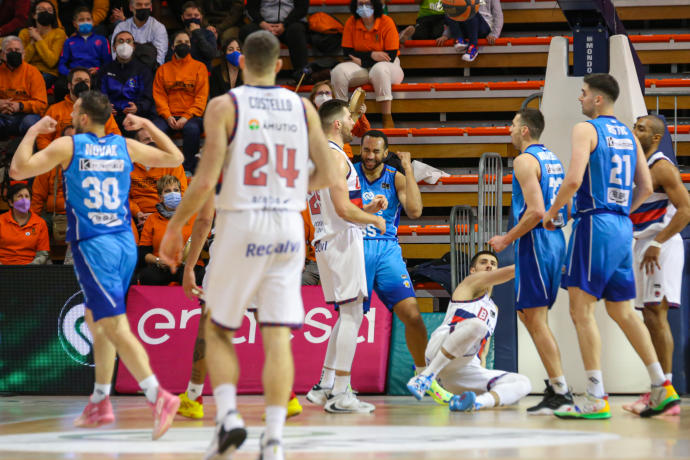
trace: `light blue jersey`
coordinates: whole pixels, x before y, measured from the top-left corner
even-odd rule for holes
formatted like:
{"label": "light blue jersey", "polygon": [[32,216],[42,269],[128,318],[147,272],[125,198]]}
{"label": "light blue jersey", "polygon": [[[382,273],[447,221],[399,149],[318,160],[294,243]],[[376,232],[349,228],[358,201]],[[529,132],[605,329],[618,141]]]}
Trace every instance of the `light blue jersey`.
{"label": "light blue jersey", "polygon": [[395,183],[396,169],[390,166],[384,164],[381,176],[373,182],[369,182],[362,168],[362,163],[358,162],[354,166],[360,179],[362,196],[362,201],[364,205],[370,203],[376,195],[384,195],[388,201],[387,209],[375,213],[384,218],[386,222],[386,232],[382,235],[378,229],[372,224],[366,225],[363,230],[364,235],[364,239],[388,239],[397,241],[397,231],[402,207],[398,199]]}

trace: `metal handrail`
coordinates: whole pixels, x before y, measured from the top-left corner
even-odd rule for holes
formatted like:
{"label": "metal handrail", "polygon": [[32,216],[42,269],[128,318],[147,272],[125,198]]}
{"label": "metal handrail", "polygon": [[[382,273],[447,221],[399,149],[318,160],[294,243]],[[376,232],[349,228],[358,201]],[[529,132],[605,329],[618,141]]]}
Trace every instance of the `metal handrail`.
{"label": "metal handrail", "polygon": [[493,235],[501,234],[503,229],[502,220],[503,212],[502,205],[503,171],[502,158],[499,153],[491,152],[486,152],[480,157],[479,168],[479,175],[478,220],[478,248],[484,249],[487,242]]}
{"label": "metal handrail", "polygon": [[[450,218],[450,255],[452,294],[462,278],[469,274],[470,262],[476,252],[475,215],[474,208],[467,205],[456,205],[451,209]],[[458,247],[457,228],[463,229],[467,228],[467,238],[462,238]]]}

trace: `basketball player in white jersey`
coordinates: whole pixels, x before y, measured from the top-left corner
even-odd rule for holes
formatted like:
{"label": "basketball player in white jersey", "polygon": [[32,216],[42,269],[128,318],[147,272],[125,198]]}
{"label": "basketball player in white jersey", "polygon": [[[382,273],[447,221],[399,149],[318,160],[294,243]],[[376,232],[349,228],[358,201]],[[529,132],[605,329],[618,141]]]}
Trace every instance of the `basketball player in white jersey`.
{"label": "basketball player in white jersey", "polygon": [[[247,433],[237,409],[236,392],[239,368],[232,338],[241,325],[246,307],[251,303],[257,307],[265,355],[263,381],[266,404],[266,428],[260,443],[262,460],[283,459],[282,434],[287,405],[294,377],[294,366],[290,343],[290,327],[301,327],[304,316],[300,282],[304,256],[304,236],[301,212],[305,206],[307,190],[329,187],[337,180],[336,169],[330,160],[330,153],[316,112],[311,103],[288,90],[275,86],[275,75],[281,68],[278,40],[270,32],[258,31],[249,35],[244,43],[240,64],[245,84],[211,100],[204,116],[206,143],[194,179],[169,224],[161,248],[161,258],[172,266],[179,262],[183,245],[181,230],[184,223],[204,204],[215,189],[222,171],[223,177],[222,187],[216,197],[216,235],[212,247],[205,294],[210,318],[206,321],[207,363],[217,407],[216,429],[205,459],[228,458],[245,440]],[[313,169],[310,175],[309,158],[313,161]]]}
{"label": "basketball player in white jersey", "polygon": [[445,389],[457,394],[451,398],[449,406],[451,411],[470,411],[490,408],[495,406],[515,404],[530,392],[531,386],[528,377],[515,373],[483,368],[480,359],[487,340],[494,332],[498,316],[498,309],[490,297],[493,286],[504,283],[515,277],[515,265],[498,268],[498,260],[495,254],[489,251],[480,251],[472,259],[469,275],[456,287],[443,322],[432,334],[425,352],[427,366],[424,371],[410,380],[407,385],[408,389],[417,399],[421,399],[430,387],[434,377]]}
{"label": "basketball player in white jersey", "polygon": [[[683,269],[685,253],[682,239],[679,233],[690,223],[690,198],[674,163],[658,149],[665,130],[664,122],[657,116],[649,115],[638,118],[633,130],[644,152],[651,173],[654,192],[643,204],[629,215],[633,223],[634,247],[634,263],[637,294],[634,306],[641,310],[666,379],[672,382],[673,338],[667,316],[668,308],[680,308]],[[645,393],[636,403],[622,407],[637,414],[643,411],[649,402],[650,393]],[[665,411],[665,415],[680,415],[680,406],[676,405]]]}
{"label": "basketball player in white jersey", "polygon": [[351,130],[355,123],[346,102],[336,99],[323,102],[318,111],[331,151],[331,161],[336,165],[339,172],[339,180],[328,189],[310,192],[308,201],[311,218],[314,228],[313,244],[325,300],[339,310],[339,317],[330,335],[321,381],[306,395],[309,401],[322,405],[329,413],[370,413],[375,407],[356,398],[350,387],[350,374],[357,344],[357,337],[363,317],[363,300],[367,298],[367,284],[364,260],[362,231],[359,224],[374,224],[381,232],[385,232],[386,225],[383,217],[374,215],[387,204],[385,197],[379,195],[363,210],[359,178],[342,145],[352,140]]}

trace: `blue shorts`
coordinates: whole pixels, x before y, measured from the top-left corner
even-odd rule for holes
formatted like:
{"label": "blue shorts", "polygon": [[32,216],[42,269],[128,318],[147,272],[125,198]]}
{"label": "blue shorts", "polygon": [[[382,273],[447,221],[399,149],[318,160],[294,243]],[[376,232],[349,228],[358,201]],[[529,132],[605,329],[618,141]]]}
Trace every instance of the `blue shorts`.
{"label": "blue shorts", "polygon": [[415,291],[404,261],[403,261],[401,248],[396,240],[388,239],[368,239],[364,238],[364,253],[368,293],[368,299],[364,301],[364,313],[368,312],[372,295],[372,290],[376,292],[380,300],[392,311],[394,305],[403,300],[410,297],[415,297]]}
{"label": "blue shorts", "polygon": [[115,233],[106,234],[72,243],[74,267],[79,283],[84,293],[86,308],[90,309],[95,321],[108,317],[120,315],[125,313],[125,302],[127,293],[137,260],[137,248],[131,231],[124,231]]}
{"label": "blue shorts", "polygon": [[536,228],[519,238],[515,245],[515,284],[516,310],[546,306],[550,308],[555,301],[560,285],[566,251],[565,239],[562,230],[549,231],[543,228]]}
{"label": "blue shorts", "polygon": [[575,218],[567,255],[567,268],[562,280],[563,287],[577,287],[599,299],[603,298],[610,301],[623,301],[636,298],[636,294],[633,265],[632,234],[632,222],[628,216],[611,213],[601,213]]}

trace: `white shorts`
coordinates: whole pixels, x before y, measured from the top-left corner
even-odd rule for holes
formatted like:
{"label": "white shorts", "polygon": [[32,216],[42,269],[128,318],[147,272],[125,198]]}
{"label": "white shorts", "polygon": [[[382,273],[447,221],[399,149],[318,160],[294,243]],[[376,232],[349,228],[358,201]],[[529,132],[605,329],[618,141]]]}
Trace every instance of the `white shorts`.
{"label": "white shorts", "polygon": [[218,211],[216,218],[216,233],[214,242],[211,248],[210,261],[205,282],[206,302],[213,322],[226,329],[237,330],[242,324],[245,310],[251,304],[256,310],[260,325],[288,326],[294,328],[302,327],[304,312],[301,294],[301,276],[305,255],[303,220],[300,213],[287,211]]}
{"label": "white shorts", "polygon": [[634,263],[636,290],[635,308],[641,309],[645,306],[653,306],[661,303],[665,296],[669,307],[679,308],[681,299],[682,278],[684,263],[684,246],[680,234],[676,234],[661,246],[659,260],[660,269],[656,267],[651,275],[646,274],[644,268],[640,270],[640,264],[643,259],[643,255],[654,236],[648,238],[635,240],[634,249]]}
{"label": "white shorts", "polygon": [[361,231],[358,227],[349,227],[339,232],[329,240],[315,242],[315,255],[319,271],[321,284],[326,302],[330,304],[343,304],[357,300],[363,301],[368,295],[366,273],[363,248],[363,239]]}
{"label": "white shorts", "polygon": [[[457,394],[467,391],[473,391],[479,394],[492,390],[491,389],[500,377],[509,374],[507,371],[487,369],[482,366],[479,357],[475,355],[470,357],[458,357],[446,365],[441,371],[437,377],[438,383],[448,391]],[[428,365],[440,350],[443,343],[450,333],[450,327],[439,327],[432,335],[428,343],[425,353],[425,358]]]}

